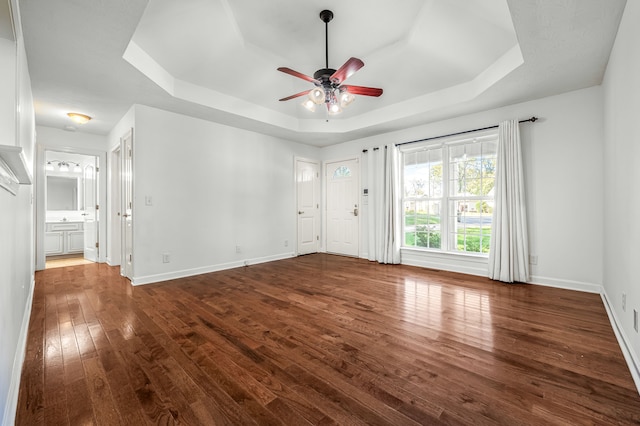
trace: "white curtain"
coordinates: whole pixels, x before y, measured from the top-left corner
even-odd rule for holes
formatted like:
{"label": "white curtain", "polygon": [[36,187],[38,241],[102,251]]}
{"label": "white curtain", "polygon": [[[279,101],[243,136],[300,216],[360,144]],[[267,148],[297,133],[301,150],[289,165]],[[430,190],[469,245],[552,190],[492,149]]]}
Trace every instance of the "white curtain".
{"label": "white curtain", "polygon": [[401,228],[401,218],[399,206],[400,189],[399,160],[398,150],[393,144],[375,149],[369,149],[368,154],[367,170],[368,204],[368,259],[382,263],[396,264],[400,262]]}
{"label": "white curtain", "polygon": [[524,184],[519,127],[518,120],[500,122],[496,167],[495,198],[492,232],[490,247],[488,268],[490,279],[506,282],[527,282],[529,278],[527,226],[525,203]]}

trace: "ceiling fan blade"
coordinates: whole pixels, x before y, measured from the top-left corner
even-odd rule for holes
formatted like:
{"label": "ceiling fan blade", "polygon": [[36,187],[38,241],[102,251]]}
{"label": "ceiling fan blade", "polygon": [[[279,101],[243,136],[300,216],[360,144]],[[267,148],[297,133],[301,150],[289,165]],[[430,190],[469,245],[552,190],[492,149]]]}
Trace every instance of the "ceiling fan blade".
{"label": "ceiling fan blade", "polygon": [[350,93],[356,95],[360,95],[378,97],[382,95],[384,89],[378,88],[374,88],[361,86],[343,85],[340,87],[346,89]]}
{"label": "ceiling fan blade", "polygon": [[278,100],[281,101],[285,101],[293,99],[308,94],[311,90],[312,89],[305,91],[286,97]]}
{"label": "ceiling fan blade", "polygon": [[311,77],[286,67],[279,67],[281,68],[277,68],[277,70],[282,72],[302,79],[310,82],[319,84],[321,83],[317,80]]}
{"label": "ceiling fan blade", "polygon": [[353,74],[365,65],[361,60],[357,58],[352,57],[344,63],[342,66],[331,75],[330,81],[334,83],[339,84],[344,81]]}

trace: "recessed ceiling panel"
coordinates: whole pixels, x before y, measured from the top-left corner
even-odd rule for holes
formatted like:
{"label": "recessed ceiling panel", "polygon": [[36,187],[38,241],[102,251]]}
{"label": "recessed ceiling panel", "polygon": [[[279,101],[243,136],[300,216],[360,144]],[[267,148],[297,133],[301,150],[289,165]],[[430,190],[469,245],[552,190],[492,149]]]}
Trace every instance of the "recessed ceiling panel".
{"label": "recessed ceiling panel", "polygon": [[[462,0],[439,1],[407,0],[400,5],[381,0],[319,1],[278,0],[259,2],[248,0],[194,0],[186,3],[167,0],[151,0],[132,39],[140,48],[174,79],[205,88],[252,104],[259,108],[267,108],[298,119],[326,119],[322,113],[311,114],[300,106],[299,98],[282,104],[278,99],[310,89],[312,85],[308,82],[276,71],[277,67],[286,66],[311,77],[316,70],[329,66],[337,70],[349,57],[357,57],[365,61],[365,67],[349,78],[348,84],[384,88],[383,97],[355,103],[353,109],[333,119],[344,119],[396,104],[471,81],[496,62],[517,43],[505,0],[466,1]],[[328,24],[328,59],[326,55],[325,24],[318,15],[322,9],[331,9],[335,16]]]}

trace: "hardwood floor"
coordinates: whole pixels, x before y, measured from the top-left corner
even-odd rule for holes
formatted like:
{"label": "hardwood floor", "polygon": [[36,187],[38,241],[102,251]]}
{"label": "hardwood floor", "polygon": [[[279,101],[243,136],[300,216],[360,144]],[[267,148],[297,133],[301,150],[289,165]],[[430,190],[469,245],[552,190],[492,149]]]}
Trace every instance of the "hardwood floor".
{"label": "hardwood floor", "polygon": [[152,424],[223,425],[266,424],[303,425],[307,424],[398,425],[425,424],[640,424],[640,399],[598,295],[527,285],[504,285],[482,278],[405,266],[380,265],[363,260],[318,254],[133,288],[119,273],[119,269],[100,264],[59,268],[38,272],[17,413],[16,425]]}

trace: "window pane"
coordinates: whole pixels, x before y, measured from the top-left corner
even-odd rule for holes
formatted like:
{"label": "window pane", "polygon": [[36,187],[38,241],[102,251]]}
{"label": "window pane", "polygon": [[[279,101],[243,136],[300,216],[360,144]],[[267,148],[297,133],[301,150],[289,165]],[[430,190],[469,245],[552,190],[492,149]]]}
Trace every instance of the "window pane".
{"label": "window pane", "polygon": [[495,169],[495,157],[496,143],[492,141],[463,144],[451,147],[452,156],[450,166],[450,195],[455,197],[474,196],[485,196],[491,193],[494,185]]}
{"label": "window pane", "polygon": [[495,167],[496,161],[495,157],[489,158],[484,157],[482,161],[482,172],[483,170],[482,176],[486,178],[489,177],[494,177],[495,175]]}
{"label": "window pane", "polygon": [[449,160],[451,163],[456,162],[464,161],[465,153],[465,145],[454,145],[449,147],[449,154],[450,160]]}
{"label": "window pane", "polygon": [[441,200],[422,200],[420,201],[404,201],[404,218],[405,246],[432,248],[441,248],[440,242]]}
{"label": "window pane", "polygon": [[449,223],[452,237],[450,240],[455,245],[454,250],[458,251],[480,253],[488,253],[490,240],[493,208],[493,200],[488,199],[482,200],[473,200],[465,199],[463,200],[455,200],[450,203],[450,210],[452,213]]}
{"label": "window pane", "polygon": [[404,161],[404,180],[404,193],[406,197],[424,197],[428,198],[435,197],[441,197],[443,192],[442,169],[442,148],[427,150],[405,154]]}
{"label": "window pane", "polygon": [[442,188],[443,184],[442,177],[442,150],[438,149],[440,150],[435,151],[431,151],[431,155],[429,169],[429,197],[442,197]]}
{"label": "window pane", "polygon": [[409,226],[417,224],[416,223],[415,201],[406,201],[405,200],[404,205],[405,226]]}
{"label": "window pane", "polygon": [[340,166],[334,171],[333,175],[333,179],[343,178],[346,177],[350,177],[351,175],[351,171],[348,167],[344,166]]}

